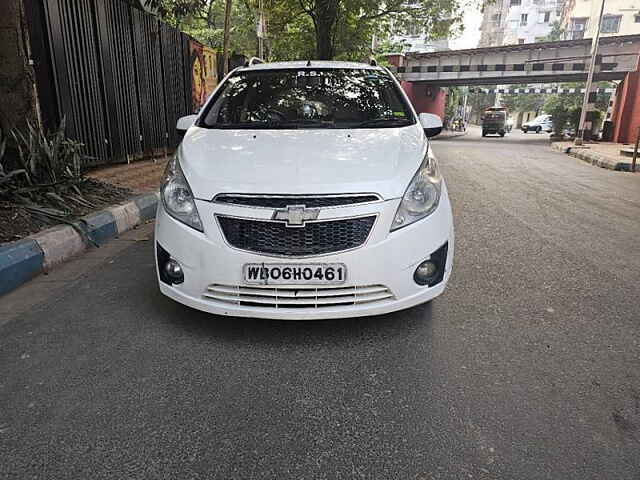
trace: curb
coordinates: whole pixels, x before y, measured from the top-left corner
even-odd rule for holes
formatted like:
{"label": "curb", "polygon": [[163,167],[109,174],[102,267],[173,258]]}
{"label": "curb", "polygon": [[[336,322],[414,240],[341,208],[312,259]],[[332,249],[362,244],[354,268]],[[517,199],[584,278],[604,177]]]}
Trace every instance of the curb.
{"label": "curb", "polygon": [[159,193],[149,193],[135,198],[125,204],[108,208],[80,218],[71,225],[58,225],[18,241],[0,245],[0,295],[6,294],[40,274],[48,271],[52,268],[87,250],[92,245],[99,246],[142,223],[155,217],[159,197]]}
{"label": "curb", "polygon": [[552,142],[551,148],[557,151],[561,152],[595,166],[616,171],[631,171],[631,163],[616,159],[585,149],[579,148],[574,150],[574,147],[566,147]]}
{"label": "curb", "polygon": [[[432,138],[432,140],[446,140],[459,137],[464,136],[468,134],[468,130],[467,130],[463,132],[451,132],[445,131],[441,134],[437,136]],[[449,133],[444,133],[447,132]]]}

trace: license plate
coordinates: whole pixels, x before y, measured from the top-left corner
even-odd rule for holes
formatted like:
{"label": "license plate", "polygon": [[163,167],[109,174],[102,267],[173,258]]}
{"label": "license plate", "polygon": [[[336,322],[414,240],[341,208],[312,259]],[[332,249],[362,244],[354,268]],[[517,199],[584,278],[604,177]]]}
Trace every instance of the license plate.
{"label": "license plate", "polygon": [[345,264],[245,264],[243,268],[244,281],[248,284],[263,285],[305,285],[309,284],[322,285],[337,285],[345,283],[347,274],[347,270]]}

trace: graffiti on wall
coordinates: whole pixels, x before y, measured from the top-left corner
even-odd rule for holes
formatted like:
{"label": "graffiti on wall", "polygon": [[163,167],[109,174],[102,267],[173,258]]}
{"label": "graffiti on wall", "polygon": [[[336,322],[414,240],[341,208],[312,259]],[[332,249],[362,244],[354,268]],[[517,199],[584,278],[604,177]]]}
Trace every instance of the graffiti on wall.
{"label": "graffiti on wall", "polygon": [[194,112],[198,111],[204,104],[209,95],[214,91],[217,85],[217,70],[216,51],[202,45],[192,39],[189,43],[190,51],[192,90],[192,107]]}

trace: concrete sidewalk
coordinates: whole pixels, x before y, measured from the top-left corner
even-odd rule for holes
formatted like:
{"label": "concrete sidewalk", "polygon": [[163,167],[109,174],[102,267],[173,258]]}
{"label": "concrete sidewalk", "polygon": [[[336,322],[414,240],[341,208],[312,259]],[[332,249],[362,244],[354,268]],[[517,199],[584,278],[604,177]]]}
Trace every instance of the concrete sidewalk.
{"label": "concrete sidewalk", "polygon": [[[582,146],[575,146],[573,142],[554,142],[551,146],[553,149],[567,154],[582,160],[593,165],[612,170],[631,172],[632,157],[624,156],[620,154],[620,150],[624,148],[629,148],[633,149],[633,145],[627,145],[609,142],[589,143]],[[636,166],[636,171],[640,170],[640,166]]]}

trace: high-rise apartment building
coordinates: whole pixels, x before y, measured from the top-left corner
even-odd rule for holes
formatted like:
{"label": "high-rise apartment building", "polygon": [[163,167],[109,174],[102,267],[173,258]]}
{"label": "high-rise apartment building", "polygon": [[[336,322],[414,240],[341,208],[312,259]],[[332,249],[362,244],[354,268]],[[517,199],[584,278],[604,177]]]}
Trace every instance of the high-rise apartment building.
{"label": "high-rise apartment building", "polygon": [[562,17],[565,0],[497,0],[483,8],[483,20],[481,26],[481,38],[478,46],[483,47],[529,43],[534,43],[547,40],[555,22],[559,22]]}
{"label": "high-rise apartment building", "polygon": [[[567,0],[563,10],[561,23],[564,30],[564,38],[569,40],[594,37],[603,0]],[[640,34],[640,0],[606,0],[601,30],[601,36],[610,36]]]}

